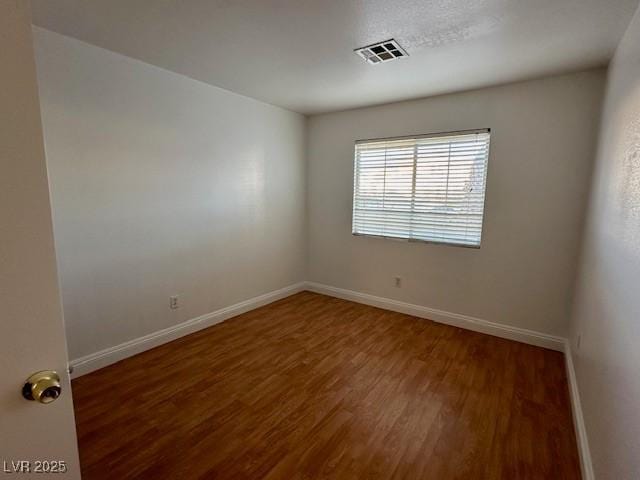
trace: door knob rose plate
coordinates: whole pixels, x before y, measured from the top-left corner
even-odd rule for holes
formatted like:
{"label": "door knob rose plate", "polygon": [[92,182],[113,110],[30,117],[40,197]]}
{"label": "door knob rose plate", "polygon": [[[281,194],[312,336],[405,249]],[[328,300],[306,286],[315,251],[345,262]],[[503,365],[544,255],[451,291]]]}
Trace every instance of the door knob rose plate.
{"label": "door knob rose plate", "polygon": [[60,376],[54,371],[41,371],[35,373],[28,378],[22,388],[22,395],[25,399],[45,404],[51,403],[59,397],[61,393]]}

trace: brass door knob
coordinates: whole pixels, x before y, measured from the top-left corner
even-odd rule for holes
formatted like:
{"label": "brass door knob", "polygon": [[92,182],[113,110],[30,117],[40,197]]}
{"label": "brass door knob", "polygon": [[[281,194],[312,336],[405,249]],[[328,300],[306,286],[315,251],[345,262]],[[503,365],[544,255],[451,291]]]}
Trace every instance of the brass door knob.
{"label": "brass door knob", "polygon": [[40,371],[30,376],[26,381],[23,387],[22,392],[23,397],[28,400],[35,401],[45,404],[51,403],[59,397],[61,392],[60,378],[56,371]]}

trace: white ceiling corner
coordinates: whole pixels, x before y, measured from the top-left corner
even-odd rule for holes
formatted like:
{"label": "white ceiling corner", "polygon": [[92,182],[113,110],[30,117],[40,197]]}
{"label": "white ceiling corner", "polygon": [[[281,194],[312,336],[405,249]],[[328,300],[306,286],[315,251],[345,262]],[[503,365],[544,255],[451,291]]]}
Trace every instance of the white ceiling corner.
{"label": "white ceiling corner", "polygon": [[[440,94],[605,65],[611,57],[638,4],[638,0],[276,0],[32,0],[34,23],[39,26],[250,97],[306,114],[312,114]],[[354,54],[353,49],[394,37],[409,53],[409,58],[371,66]]]}

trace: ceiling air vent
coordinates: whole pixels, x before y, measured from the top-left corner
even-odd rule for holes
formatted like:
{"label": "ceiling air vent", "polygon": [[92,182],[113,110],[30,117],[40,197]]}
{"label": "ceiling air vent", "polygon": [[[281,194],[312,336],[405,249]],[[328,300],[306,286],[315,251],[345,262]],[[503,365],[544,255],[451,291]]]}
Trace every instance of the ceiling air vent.
{"label": "ceiling air vent", "polygon": [[356,49],[355,53],[369,63],[373,64],[377,64],[408,56],[407,52],[393,39],[390,39],[385,41],[377,43],[364,47]]}

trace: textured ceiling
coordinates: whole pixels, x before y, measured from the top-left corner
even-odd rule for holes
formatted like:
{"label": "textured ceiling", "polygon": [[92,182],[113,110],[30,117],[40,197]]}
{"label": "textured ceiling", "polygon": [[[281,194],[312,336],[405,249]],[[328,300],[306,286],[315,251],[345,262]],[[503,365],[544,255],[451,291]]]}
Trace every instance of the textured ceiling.
{"label": "textured ceiling", "polygon": [[[607,64],[639,1],[636,0],[163,0],[32,0],[34,24],[235,92],[306,114],[325,112],[445,93]],[[394,37],[408,52],[411,57],[379,65],[369,65],[353,53],[352,49]]]}

